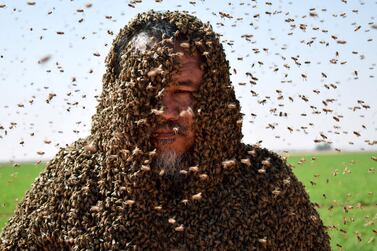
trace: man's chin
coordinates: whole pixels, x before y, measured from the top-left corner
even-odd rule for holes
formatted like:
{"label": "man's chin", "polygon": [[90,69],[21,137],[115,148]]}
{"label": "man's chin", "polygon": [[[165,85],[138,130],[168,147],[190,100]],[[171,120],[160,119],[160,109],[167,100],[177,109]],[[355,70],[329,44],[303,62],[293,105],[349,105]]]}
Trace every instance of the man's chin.
{"label": "man's chin", "polygon": [[162,169],[163,169],[165,173],[169,174],[173,174],[180,170],[182,162],[182,155],[176,152],[175,150],[171,149],[166,149],[166,147],[163,148],[165,149],[160,149],[157,153],[157,158],[155,164],[157,168]]}

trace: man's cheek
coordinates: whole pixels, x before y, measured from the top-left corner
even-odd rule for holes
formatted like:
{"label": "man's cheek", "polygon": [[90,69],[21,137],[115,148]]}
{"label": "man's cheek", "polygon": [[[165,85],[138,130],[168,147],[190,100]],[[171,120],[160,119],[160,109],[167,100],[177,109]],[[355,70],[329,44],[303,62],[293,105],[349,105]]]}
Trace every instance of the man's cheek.
{"label": "man's cheek", "polygon": [[179,115],[179,117],[184,118],[182,119],[193,118],[194,116],[194,114],[192,109],[190,106],[186,109],[181,111]]}

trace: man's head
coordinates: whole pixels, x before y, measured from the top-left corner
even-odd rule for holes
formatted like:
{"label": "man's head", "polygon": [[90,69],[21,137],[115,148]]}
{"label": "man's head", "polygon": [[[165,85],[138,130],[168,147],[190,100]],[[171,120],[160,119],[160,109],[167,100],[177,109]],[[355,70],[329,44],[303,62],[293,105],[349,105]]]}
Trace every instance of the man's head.
{"label": "man's head", "polygon": [[[172,170],[181,164],[182,160],[187,160],[194,143],[195,135],[194,125],[195,121],[193,110],[193,106],[195,102],[194,94],[196,94],[203,81],[203,71],[201,65],[203,58],[196,53],[191,53],[188,49],[190,37],[172,39],[173,33],[177,32],[177,28],[170,23],[163,21],[158,22],[149,22],[124,38],[119,47],[120,52],[119,55],[123,55],[121,51],[124,47],[129,46],[134,48],[134,50],[142,53],[149,50],[162,41],[170,34],[170,37],[165,44],[172,49],[172,54],[175,59],[176,67],[169,77],[169,80],[161,92],[161,99],[162,109],[157,118],[158,125],[153,132],[151,140],[157,151],[157,165],[164,167],[168,170]],[[149,74],[153,74],[153,69]],[[118,70],[121,72],[122,68]]]}
{"label": "man's head", "polygon": [[233,155],[239,146],[242,137],[241,128],[242,117],[239,105],[229,78],[229,67],[219,38],[209,25],[188,14],[176,12],[155,12],[151,11],[139,15],[122,30],[114,41],[113,47],[107,59],[107,69],[104,79],[103,90],[94,120],[92,134],[96,136],[100,149],[104,149],[108,155],[119,156],[128,163],[132,164],[135,171],[142,167],[136,163],[147,165],[156,161],[172,166],[189,157],[192,165],[202,165],[205,169],[207,163],[219,163]]}

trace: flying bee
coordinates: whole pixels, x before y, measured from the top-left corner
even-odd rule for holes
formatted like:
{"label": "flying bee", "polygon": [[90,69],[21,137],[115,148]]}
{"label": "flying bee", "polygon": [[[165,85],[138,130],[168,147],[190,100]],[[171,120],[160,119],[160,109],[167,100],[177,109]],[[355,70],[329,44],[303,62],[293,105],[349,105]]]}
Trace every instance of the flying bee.
{"label": "flying bee", "polygon": [[353,135],[354,134],[358,137],[362,136],[361,135],[359,132],[353,131]]}

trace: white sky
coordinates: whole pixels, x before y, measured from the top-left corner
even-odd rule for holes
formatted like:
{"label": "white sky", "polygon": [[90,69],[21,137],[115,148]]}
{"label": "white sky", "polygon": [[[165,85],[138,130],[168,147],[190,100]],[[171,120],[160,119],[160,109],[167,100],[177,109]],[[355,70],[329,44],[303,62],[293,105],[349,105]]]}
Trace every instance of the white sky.
{"label": "white sky", "polygon": [[[135,4],[135,8],[131,8],[128,1],[48,1],[36,0],[32,6],[25,1],[0,1],[0,125],[5,129],[0,129],[0,161],[41,159],[50,159],[63,146],[88,135],[96,104],[95,96],[100,94],[103,74],[105,70],[104,60],[118,31],[138,13],[152,9],[159,10],[186,10],[205,21],[209,21],[217,32],[221,34],[232,71],[232,81],[242,106],[242,111],[245,115],[243,130],[245,143],[254,143],[262,139],[262,146],[275,150],[311,150],[315,148],[314,139],[324,139],[320,134],[327,137],[334,147],[344,151],[377,150],[377,145],[369,145],[366,141],[377,141],[377,88],[376,77],[377,47],[377,1],[349,1],[345,3],[340,0],[326,1],[272,1],[270,6],[267,1],[198,1],[194,4],[186,1],[166,1],[158,4],[153,0]],[[250,85],[246,71],[258,78],[257,85]],[[276,113],[287,113],[287,117],[280,117],[269,111],[276,108]],[[47,55],[51,59],[42,65],[37,62]],[[50,93],[56,94],[49,103],[45,103]],[[233,18],[221,17],[220,12],[229,13]],[[310,8],[315,8],[317,16],[310,16]],[[252,35],[250,41],[245,41],[244,34]],[[283,99],[279,99],[276,90],[281,90]],[[322,102],[327,99],[336,99],[326,105]],[[337,59],[336,64],[329,63],[331,59]],[[326,114],[322,108],[333,110]],[[339,117],[340,122],[336,121],[333,116]],[[266,104],[259,103],[266,98]],[[93,5],[89,8],[85,7],[89,3]],[[259,95],[253,96],[251,90]],[[303,94],[309,101],[302,99]],[[291,133],[286,127],[293,128]],[[312,114],[317,110],[321,114]],[[41,156],[36,152],[45,152]],[[298,59],[296,64],[292,57]],[[252,118],[251,113],[258,115]]]}

